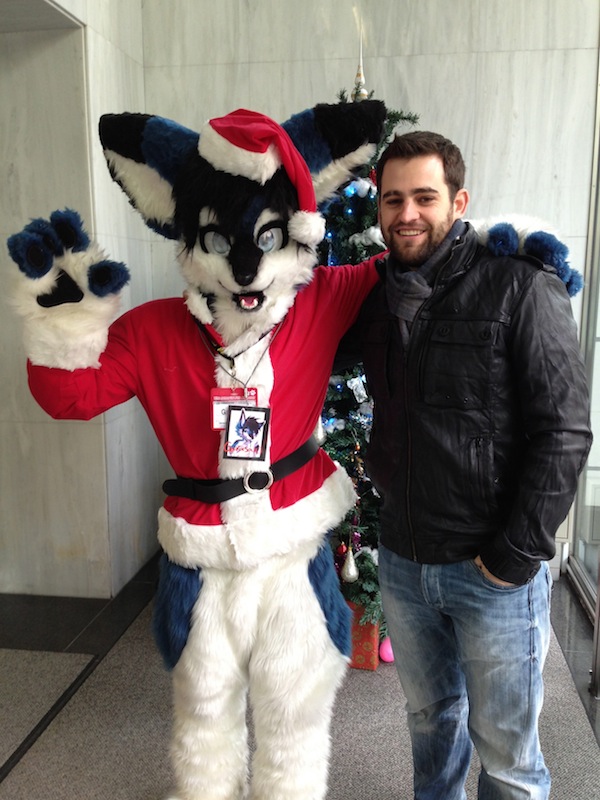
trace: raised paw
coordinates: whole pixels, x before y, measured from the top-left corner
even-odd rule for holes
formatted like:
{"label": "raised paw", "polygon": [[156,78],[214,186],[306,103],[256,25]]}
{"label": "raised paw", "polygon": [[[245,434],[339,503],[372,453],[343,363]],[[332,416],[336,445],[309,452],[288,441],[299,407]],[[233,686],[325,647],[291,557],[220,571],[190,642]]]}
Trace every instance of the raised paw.
{"label": "raised paw", "polygon": [[66,209],[53,212],[49,219],[35,218],[20,232],[10,237],[7,242],[10,255],[19,268],[7,293],[14,308],[25,320],[25,345],[27,354],[34,364],[71,369],[98,365],[98,359],[106,344],[108,327],[118,310],[121,289],[129,282],[129,271],[124,264],[107,259],[98,245],[90,240],[76,211]]}
{"label": "raised paw", "polygon": [[53,212],[49,220],[38,218],[33,220],[19,233],[8,238],[8,251],[24,277],[33,282],[27,295],[35,297],[36,303],[45,308],[82,301],[87,291],[98,298],[117,293],[128,283],[129,273],[124,264],[101,258],[97,247],[91,244],[77,211],[67,209]]}

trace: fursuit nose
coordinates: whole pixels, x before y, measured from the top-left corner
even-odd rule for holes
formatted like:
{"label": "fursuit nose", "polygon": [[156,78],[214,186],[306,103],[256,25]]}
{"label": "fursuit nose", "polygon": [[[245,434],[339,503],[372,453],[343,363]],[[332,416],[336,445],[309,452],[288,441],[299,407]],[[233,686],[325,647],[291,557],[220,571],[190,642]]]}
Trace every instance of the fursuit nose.
{"label": "fursuit nose", "polygon": [[229,254],[228,260],[231,266],[234,278],[239,286],[247,286],[251,284],[256,277],[261,259],[263,255],[263,251],[251,240],[246,239],[234,243]]}

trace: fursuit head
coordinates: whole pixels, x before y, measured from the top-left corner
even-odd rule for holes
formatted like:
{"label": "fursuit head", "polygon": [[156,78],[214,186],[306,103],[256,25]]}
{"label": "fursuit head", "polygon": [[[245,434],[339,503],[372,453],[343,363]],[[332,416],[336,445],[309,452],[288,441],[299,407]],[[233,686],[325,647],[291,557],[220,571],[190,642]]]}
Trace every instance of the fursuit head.
{"label": "fursuit head", "polygon": [[161,117],[131,114],[107,115],[100,120],[100,136],[111,173],[149,226],[163,236],[176,240],[179,246],[178,259],[187,287],[187,307],[202,324],[213,324],[227,346],[243,349],[257,341],[285,316],[299,290],[311,281],[317,260],[316,249],[325,234],[325,220],[318,210],[353,175],[353,171],[369,162],[381,137],[386,112],[383,102],[372,100],[359,103],[322,104],[295,115],[281,125],[261,114],[243,109],[206,123],[199,134]]}

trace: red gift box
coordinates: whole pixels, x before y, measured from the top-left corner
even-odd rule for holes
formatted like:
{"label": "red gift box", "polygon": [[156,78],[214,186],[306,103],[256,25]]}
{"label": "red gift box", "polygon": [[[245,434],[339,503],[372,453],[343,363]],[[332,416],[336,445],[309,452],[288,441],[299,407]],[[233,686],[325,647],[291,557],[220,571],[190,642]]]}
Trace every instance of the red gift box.
{"label": "red gift box", "polygon": [[346,601],[353,614],[351,628],[351,637],[352,647],[350,667],[357,669],[376,670],[379,664],[379,626],[373,623],[359,624],[365,608],[350,601]]}

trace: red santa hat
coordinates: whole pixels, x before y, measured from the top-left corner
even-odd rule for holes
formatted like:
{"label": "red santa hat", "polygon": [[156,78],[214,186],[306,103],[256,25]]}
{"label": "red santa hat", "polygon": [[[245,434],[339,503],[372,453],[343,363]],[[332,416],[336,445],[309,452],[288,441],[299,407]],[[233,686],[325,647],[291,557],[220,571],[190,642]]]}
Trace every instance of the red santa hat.
{"label": "red santa hat", "polygon": [[201,132],[198,145],[199,154],[216,169],[230,174],[242,176],[264,185],[281,166],[296,189],[300,210],[294,214],[288,224],[289,234],[297,241],[314,247],[322,240],[325,232],[325,219],[318,213],[312,176],[306,163],[283,127],[265,115],[247,109],[239,109],[223,117],[213,119],[206,123]]}

